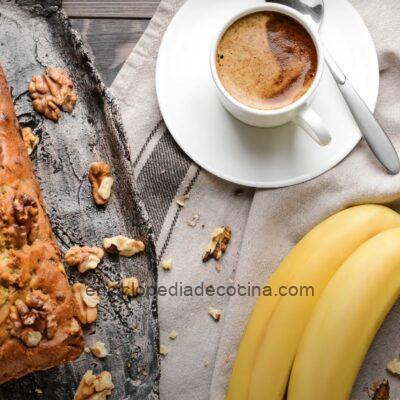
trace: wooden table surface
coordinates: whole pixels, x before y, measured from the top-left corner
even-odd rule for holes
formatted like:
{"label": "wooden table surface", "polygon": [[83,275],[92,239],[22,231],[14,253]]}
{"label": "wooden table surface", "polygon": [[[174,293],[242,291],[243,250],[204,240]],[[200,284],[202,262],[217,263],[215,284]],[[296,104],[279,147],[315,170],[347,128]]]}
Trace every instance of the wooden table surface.
{"label": "wooden table surface", "polygon": [[106,84],[110,85],[124,62],[132,50],[146,28],[158,5],[159,0],[63,0],[63,6],[71,20],[72,26],[81,33],[84,39],[91,49],[95,58],[96,65]]}

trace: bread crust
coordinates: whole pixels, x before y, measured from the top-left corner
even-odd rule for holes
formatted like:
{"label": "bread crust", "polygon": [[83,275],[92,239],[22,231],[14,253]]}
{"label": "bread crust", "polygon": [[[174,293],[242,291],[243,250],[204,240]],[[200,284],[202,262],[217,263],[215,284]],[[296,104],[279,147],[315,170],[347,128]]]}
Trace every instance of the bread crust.
{"label": "bread crust", "polygon": [[22,139],[12,100],[3,71],[0,66],[0,383],[15,379],[34,371],[44,370],[79,357],[83,349],[83,339],[81,327],[76,319],[75,302],[62,263],[60,253],[45,210],[38,183],[34,175],[33,168]]}

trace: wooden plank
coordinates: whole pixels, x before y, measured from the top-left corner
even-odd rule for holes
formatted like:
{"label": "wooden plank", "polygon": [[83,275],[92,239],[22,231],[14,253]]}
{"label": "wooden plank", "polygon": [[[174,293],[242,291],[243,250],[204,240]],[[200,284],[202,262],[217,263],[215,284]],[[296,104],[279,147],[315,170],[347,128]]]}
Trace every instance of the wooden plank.
{"label": "wooden plank", "polygon": [[161,0],[121,0],[117,1],[105,0],[63,0],[63,6],[69,17],[82,18],[120,18],[124,19],[133,18],[151,18],[153,15],[160,1]]}
{"label": "wooden plank", "polygon": [[93,19],[71,19],[71,23],[74,29],[78,30],[81,34],[85,42],[90,48],[94,56],[96,66],[103,78],[106,85],[110,85],[137,42],[148,25],[149,20],[127,20]]}

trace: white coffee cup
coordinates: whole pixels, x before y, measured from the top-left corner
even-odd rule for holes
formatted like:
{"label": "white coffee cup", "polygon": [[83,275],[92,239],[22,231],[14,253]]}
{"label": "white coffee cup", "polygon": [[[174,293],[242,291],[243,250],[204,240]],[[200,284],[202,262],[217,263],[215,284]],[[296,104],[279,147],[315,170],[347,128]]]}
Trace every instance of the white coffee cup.
{"label": "white coffee cup", "polygon": [[[305,130],[315,141],[321,145],[327,145],[331,140],[331,136],[316,112],[310,108],[310,104],[320,83],[324,66],[324,58],[321,44],[317,34],[309,23],[300,13],[293,9],[283,5],[271,3],[257,6],[249,7],[234,15],[221,27],[211,47],[210,60],[212,76],[216,86],[219,98],[225,108],[235,117],[239,120],[249,125],[259,127],[273,127],[283,125],[289,122],[294,122]],[[313,41],[317,52],[318,62],[316,75],[309,89],[298,99],[294,102],[281,108],[270,110],[261,110],[250,107],[236,100],[225,88],[220,80],[217,70],[216,61],[216,55],[219,42],[226,30],[236,21],[245,16],[253,13],[267,11],[277,12],[291,17],[299,23],[307,30]]]}

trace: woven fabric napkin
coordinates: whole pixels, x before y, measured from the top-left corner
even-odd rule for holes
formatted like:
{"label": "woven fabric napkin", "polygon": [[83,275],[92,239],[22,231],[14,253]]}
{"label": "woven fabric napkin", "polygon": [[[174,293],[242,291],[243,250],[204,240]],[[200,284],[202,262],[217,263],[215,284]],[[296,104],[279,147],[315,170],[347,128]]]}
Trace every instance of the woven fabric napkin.
{"label": "woven fabric napkin", "polygon": [[[371,154],[364,141],[338,166],[316,179],[293,187],[271,190],[241,189],[217,178],[199,168],[178,148],[165,126],[158,107],[154,80],[157,52],[164,32],[173,16],[182,4],[182,0],[163,0],[145,33],[124,65],[112,86],[112,90],[120,101],[139,189],[155,231],[159,261],[171,258],[174,266],[167,272],[160,268],[158,286],[177,287],[177,295],[159,295],[159,313],[161,341],[170,350],[161,362],[161,398],[167,400],[223,399],[235,353],[256,298],[249,296],[179,296],[179,287],[185,286],[246,284],[262,285],[295,243],[313,226],[333,213],[349,206],[368,202],[389,203],[395,208],[400,192],[400,176],[388,176]],[[376,116],[390,135],[397,149],[400,149],[399,125],[400,79],[400,4],[397,0],[376,1],[353,0],[354,5],[363,17],[371,31],[379,56],[381,75],[381,86]],[[387,361],[397,355],[400,349],[399,320],[400,307],[397,305],[386,320],[375,341],[364,363],[352,396],[355,399],[366,399],[365,387],[378,379],[386,377],[385,366]],[[220,225],[231,225],[232,239],[227,252],[218,265],[213,260],[203,265],[201,258],[214,227]],[[207,313],[209,305],[221,309],[223,314],[219,323],[214,322]],[[390,377],[392,394],[400,393],[400,380]],[[186,222],[195,214],[201,218],[194,228]],[[176,197],[190,194],[183,207],[177,204]],[[169,338],[171,331],[177,332],[175,341]]]}

